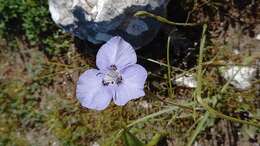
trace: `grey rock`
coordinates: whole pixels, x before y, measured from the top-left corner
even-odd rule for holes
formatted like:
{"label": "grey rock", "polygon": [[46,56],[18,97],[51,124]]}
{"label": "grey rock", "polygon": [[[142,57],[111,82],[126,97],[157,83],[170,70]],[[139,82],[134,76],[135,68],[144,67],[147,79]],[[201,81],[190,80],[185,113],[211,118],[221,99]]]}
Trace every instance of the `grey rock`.
{"label": "grey rock", "polygon": [[95,44],[99,44],[108,41],[111,37],[115,36],[119,36],[123,37],[126,41],[130,42],[135,48],[139,48],[145,45],[151,41],[155,37],[157,33],[160,28],[160,23],[155,20],[151,18],[138,18],[134,16],[135,12],[142,10],[150,12],[159,15],[164,16],[166,11],[166,6],[169,0],[49,0],[49,9],[51,13],[52,19],[61,27],[66,31],[69,32],[83,40],[87,40]]}
{"label": "grey rock", "polygon": [[252,85],[252,82],[256,75],[256,68],[244,66],[230,66],[226,67],[222,67],[220,68],[221,74],[227,81],[230,80],[231,80],[230,84],[231,84],[237,89],[241,90],[245,90],[249,89]]}

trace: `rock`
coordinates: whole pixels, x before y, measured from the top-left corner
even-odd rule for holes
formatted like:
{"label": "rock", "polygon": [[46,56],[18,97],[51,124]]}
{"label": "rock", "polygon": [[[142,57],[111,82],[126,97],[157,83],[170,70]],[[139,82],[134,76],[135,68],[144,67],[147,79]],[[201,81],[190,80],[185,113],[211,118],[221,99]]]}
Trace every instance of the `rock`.
{"label": "rock", "polygon": [[256,40],[259,40],[260,42],[260,33],[256,35]]}
{"label": "rock", "polygon": [[176,84],[178,86],[184,86],[190,88],[195,88],[197,87],[197,83],[196,79],[194,75],[185,75],[183,76],[178,77],[174,80],[174,84]]}
{"label": "rock", "polygon": [[232,66],[228,67],[222,67],[221,69],[221,73],[223,77],[227,80],[231,80],[230,84],[231,84],[236,88],[240,90],[246,90],[250,88],[252,84],[252,80],[254,79],[256,72],[256,68],[248,67],[235,66]]}
{"label": "rock", "polygon": [[[228,81],[228,80],[232,79],[231,80],[230,84],[234,86],[236,89],[241,90],[245,90],[249,89],[252,85],[252,82],[255,77],[256,73],[256,68],[250,67],[232,66],[228,66],[230,67],[220,67],[221,74],[224,79]],[[183,86],[191,88],[195,88],[197,87],[197,83],[196,78],[195,76],[191,74],[186,74],[188,75],[185,75],[177,77],[176,78],[173,82],[178,86]]]}
{"label": "rock", "polygon": [[95,44],[99,44],[108,41],[111,37],[119,35],[132,44],[136,48],[142,47],[151,41],[155,37],[157,33],[160,28],[160,24],[155,20],[151,18],[138,18],[134,16],[135,12],[142,10],[150,12],[159,15],[164,16],[166,11],[166,7],[168,0],[49,0],[49,9],[51,13],[52,18],[55,22],[57,24],[65,30],[65,31],[70,32],[74,35],[84,40],[87,40]]}

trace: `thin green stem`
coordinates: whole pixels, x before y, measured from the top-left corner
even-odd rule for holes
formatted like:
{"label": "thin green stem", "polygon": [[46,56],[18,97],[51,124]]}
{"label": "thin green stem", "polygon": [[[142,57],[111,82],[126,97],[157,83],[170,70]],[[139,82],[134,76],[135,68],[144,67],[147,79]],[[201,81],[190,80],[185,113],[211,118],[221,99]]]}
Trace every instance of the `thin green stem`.
{"label": "thin green stem", "polygon": [[167,67],[169,67],[174,70],[179,71],[180,71],[184,72],[185,70],[172,66],[168,66],[168,65],[162,62],[160,62],[150,58],[146,58],[141,56],[138,56],[138,58],[146,60],[153,63],[157,64],[161,66],[169,68]]}
{"label": "thin green stem", "polygon": [[[155,113],[149,115],[139,119],[126,126],[126,128],[130,128],[137,124],[144,122],[152,118],[162,115],[162,114],[170,112],[176,109],[176,107],[172,107],[165,109]],[[114,145],[117,139],[119,139],[119,138],[122,134],[124,130],[125,129],[120,129],[119,131],[115,133],[112,140],[111,139],[111,144],[109,145]]]}
{"label": "thin green stem", "polygon": [[169,35],[167,42],[167,63],[168,75],[167,73],[168,81],[168,87],[169,85],[168,92],[169,96],[172,97],[174,96],[172,85],[171,77],[171,73],[170,58],[170,48],[171,38]]}
{"label": "thin green stem", "polygon": [[163,23],[164,23],[177,26],[194,26],[199,25],[201,24],[187,23],[181,23],[170,21],[165,18],[151,13],[144,11],[137,11],[139,12],[135,13],[135,16],[144,17],[150,17],[155,19]]}
{"label": "thin green stem", "polygon": [[239,119],[229,116],[226,115],[217,111],[211,107],[206,103],[203,100],[200,96],[197,96],[197,99],[198,101],[209,113],[219,117],[230,121],[237,122],[243,124],[252,125],[250,126],[260,127],[260,124],[258,123],[251,122]]}
{"label": "thin green stem", "polygon": [[192,146],[193,143],[198,135],[202,130],[204,125],[205,125],[207,120],[208,120],[209,116],[209,112],[206,112],[203,117],[202,120],[201,118],[197,126],[190,139],[188,142],[187,146]]}
{"label": "thin green stem", "polygon": [[127,128],[129,128],[139,123],[141,123],[147,121],[147,120],[158,116],[162,114],[170,112],[176,109],[176,107],[172,107],[165,109],[155,113],[149,115],[135,121],[128,125],[127,124]]}
{"label": "thin green stem", "polygon": [[164,100],[157,96],[150,93],[150,95],[154,96],[153,97],[158,99],[159,101],[170,104],[171,106],[175,106],[186,110],[193,111],[193,108],[189,106],[184,104],[180,104],[168,101]]}

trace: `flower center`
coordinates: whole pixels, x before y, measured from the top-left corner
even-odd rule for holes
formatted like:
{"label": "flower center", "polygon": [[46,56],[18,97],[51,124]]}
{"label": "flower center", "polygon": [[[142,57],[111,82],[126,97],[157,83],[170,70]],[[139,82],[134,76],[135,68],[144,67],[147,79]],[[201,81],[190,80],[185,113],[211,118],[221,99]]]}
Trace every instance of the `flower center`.
{"label": "flower center", "polygon": [[109,70],[105,75],[102,82],[104,84],[102,85],[108,86],[110,84],[120,84],[122,82],[122,78],[121,74],[117,71],[117,67],[115,65],[111,65]]}

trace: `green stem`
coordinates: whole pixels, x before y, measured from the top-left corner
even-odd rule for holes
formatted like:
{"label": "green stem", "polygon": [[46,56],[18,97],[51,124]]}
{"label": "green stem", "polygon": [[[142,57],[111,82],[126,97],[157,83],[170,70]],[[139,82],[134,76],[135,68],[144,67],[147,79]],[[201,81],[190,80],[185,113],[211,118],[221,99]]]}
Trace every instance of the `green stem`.
{"label": "green stem", "polygon": [[150,17],[155,19],[163,23],[170,24],[170,25],[183,26],[194,26],[199,25],[201,24],[187,23],[181,23],[170,21],[165,18],[151,13],[144,11],[137,11],[139,12],[135,13],[135,16],[144,17]]}
{"label": "green stem", "polygon": [[167,74],[168,80],[168,84],[169,88],[168,89],[168,93],[170,97],[173,97],[173,91],[171,77],[171,73],[170,58],[170,46],[171,38],[169,35],[167,42],[167,64],[168,68],[167,66],[168,72],[168,76]]}
{"label": "green stem", "polygon": [[201,120],[200,118],[200,120],[194,132],[193,132],[191,137],[188,142],[187,146],[192,146],[192,145],[196,138],[202,130],[203,128],[203,127],[207,121],[209,117],[209,112],[206,112],[203,117]]}
{"label": "green stem", "polygon": [[135,121],[128,125],[127,124],[127,128],[129,128],[139,123],[141,123],[147,121],[147,120],[158,116],[162,114],[170,112],[176,109],[176,107],[170,107],[172,108],[165,109],[155,113],[149,115]]}

